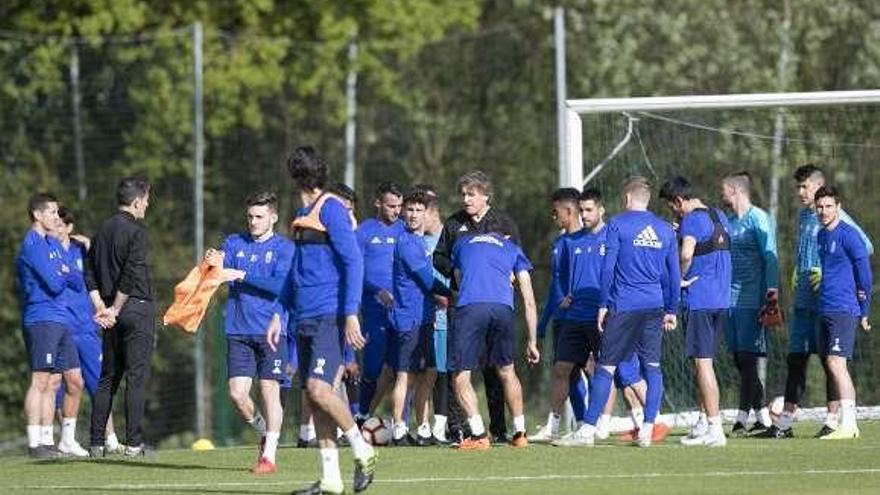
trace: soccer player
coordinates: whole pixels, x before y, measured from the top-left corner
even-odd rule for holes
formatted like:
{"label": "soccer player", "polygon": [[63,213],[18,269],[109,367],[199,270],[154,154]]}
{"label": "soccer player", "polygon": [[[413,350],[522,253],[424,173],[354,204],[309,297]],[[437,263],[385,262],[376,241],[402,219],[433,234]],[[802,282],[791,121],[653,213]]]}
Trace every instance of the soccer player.
{"label": "soccer player", "polygon": [[840,219],[840,195],[835,187],[827,185],[818,189],[815,196],[815,205],[819,221],[823,227],[818,234],[817,242],[823,275],[820,286],[818,306],[820,317],[819,352],[826,363],[826,370],[835,386],[840,404],[840,422],[838,428],[819,438],[824,440],[851,439],[859,437],[859,430],[856,423],[855,389],[847,367],[847,361],[852,358],[857,326],[866,332],[871,328],[868,320],[872,282],[872,276],[868,252],[857,230]]}
{"label": "soccer player", "polygon": [[[230,284],[225,317],[225,328],[227,339],[227,364],[229,395],[242,418],[260,434],[260,450],[257,463],[250,471],[255,474],[270,474],[276,471],[276,454],[283,418],[279,383],[285,379],[287,337],[283,333],[279,338],[279,349],[271,349],[265,338],[265,332],[274,314],[283,312],[278,299],[291,266],[294,250],[293,242],[275,233],[274,227],[278,220],[278,201],[275,193],[259,192],[248,198],[246,204],[247,233],[232,234],[225,239],[219,251],[212,248],[207,251],[205,257],[209,262],[223,269],[221,279]],[[259,380],[264,418],[256,407],[250,394],[255,374]],[[286,317],[281,324],[286,326]]]}
{"label": "soccer player", "polygon": [[731,268],[729,224],[722,210],[709,207],[696,193],[691,185],[685,178],[677,176],[664,183],[659,194],[673,213],[680,221],[679,233],[681,240],[680,252],[681,273],[685,274],[682,283],[684,306],[683,324],[686,334],[686,356],[694,361],[695,376],[700,406],[707,416],[708,426],[705,431],[693,431],[691,435],[682,438],[681,443],[686,446],[724,447],[727,441],[722,425],[719,402],[719,390],[714,368],[714,360],[719,342],[724,334],[730,302]]}
{"label": "soccer player", "polygon": [[[472,235],[488,233],[487,226],[492,225],[502,234],[517,245],[521,245],[519,230],[514,221],[504,212],[491,206],[493,188],[489,177],[481,171],[472,171],[461,176],[457,182],[456,188],[460,195],[462,208],[446,220],[433,257],[434,265],[440,274],[453,282],[454,265],[452,259],[452,250],[461,235]],[[483,367],[482,372],[490,418],[489,431],[496,443],[505,443],[507,439],[504,409],[504,395],[497,372],[490,367]],[[449,322],[455,323],[454,307],[450,307],[448,313]],[[452,438],[454,443],[460,438]],[[455,332],[453,327],[449,332]]]}
{"label": "soccer player", "polygon": [[[569,283],[574,279],[565,272],[572,264],[565,258],[565,240],[584,230],[579,207],[579,190],[572,188],[559,188],[551,195],[551,203],[553,219],[562,232],[555,238],[551,246],[551,279],[537,331],[538,338],[543,340],[549,320],[553,320],[555,357],[551,377],[550,411],[546,424],[528,439],[539,444],[559,440],[559,430],[562,408],[570,396],[573,411],[578,422],[582,421],[586,406],[586,385],[581,370],[585,365],[590,351],[598,351],[598,348],[588,349],[589,344],[598,345],[598,330],[595,331],[595,342],[587,338],[588,331],[576,321],[562,317],[577,312],[570,308],[572,295],[565,281]],[[582,361],[572,360],[581,357],[584,351],[588,352]],[[564,300],[567,306],[561,309]]]}
{"label": "soccer player", "polygon": [[92,239],[85,274],[87,288],[96,311],[95,318],[103,330],[101,377],[94,397],[90,429],[91,442],[90,453],[91,457],[103,457],[105,453],[105,434],[113,398],[124,375],[126,382],[125,406],[126,414],[126,456],[140,456],[146,454],[141,423],[145,406],[146,390],[155,338],[153,290],[147,258],[147,233],[142,221],[149,206],[150,184],[144,179],[136,177],[125,177],[118,184],[116,194],[118,212],[104,222]]}
{"label": "soccer player", "polygon": [[[31,383],[25,398],[24,409],[27,424],[28,452],[30,456],[39,459],[55,458],[65,453],[80,455],[84,449],[73,439],[80,395],[83,386],[78,355],[69,324],[70,320],[63,296],[64,290],[85,291],[83,278],[64,262],[63,248],[55,237],[49,235],[60,223],[57,198],[40,192],[29,199],[27,209],[32,224],[22,242],[16,262],[16,269],[20,293],[25,340],[31,372]],[[64,409],[62,442],[57,449],[54,445],[53,430],[53,418],[55,411],[55,395],[63,373],[71,391],[80,390]]]}
{"label": "soccer player", "polygon": [[536,335],[537,314],[529,271],[532,266],[518,245],[499,233],[500,225],[490,224],[485,227],[491,233],[463,236],[457,241],[453,250],[453,259],[459,291],[449,345],[450,352],[448,367],[452,370],[456,395],[465,412],[471,435],[460,443],[459,450],[485,450],[491,448],[478,407],[477,399],[470,381],[472,370],[478,368],[482,361],[495,370],[499,377],[507,405],[513,418],[514,435],[510,442],[512,447],[524,447],[528,445],[523,412],[522,389],[513,364],[513,355],[516,348],[513,279],[518,283],[523,302],[527,327],[526,358],[529,364],[537,364],[540,358]]}
{"label": "soccer player", "polygon": [[[99,334],[100,328],[94,320],[95,309],[86,291],[77,291],[67,287],[62,295],[70,319],[69,324],[77,351],[84,387],[93,400],[100,376],[102,343]],[[80,277],[84,278],[84,269],[90,240],[84,236],[73,234],[75,227],[73,211],[63,205],[58,208],[60,222],[51,234],[57,237],[63,248],[64,263]],[[76,395],[82,392],[63,383],[56,397],[56,406],[63,405],[61,418],[70,418],[70,404],[81,400]],[[105,446],[108,452],[118,452],[120,445],[114,430],[111,414],[108,420]],[[74,425],[66,420],[62,420],[62,440],[58,447],[62,451],[73,442]],[[81,457],[88,456],[88,450],[77,451]],[[64,409],[68,409],[68,414],[64,414]]]}
{"label": "soccer player", "polygon": [[[336,445],[336,427],[342,429],[352,448],[355,464],[353,488],[355,492],[364,491],[372,482],[378,455],[361,435],[345,402],[337,393],[343,373],[343,337],[357,349],[362,349],[366,341],[361,333],[358,312],[363,282],[363,262],[351,221],[349,212],[339,197],[324,192],[329,171],[327,165],[311,146],[303,146],[293,151],[287,159],[288,171],[298,187],[303,204],[293,223],[296,248],[285,290],[292,292],[292,296],[284,295],[282,301],[292,297],[296,329],[299,369],[314,416],[322,467],[322,478],[310,487],[293,492],[302,495],[328,493],[338,494],[344,492]],[[276,313],[267,331],[267,340],[276,347],[282,328],[280,314]]]}
{"label": "soccer player", "polygon": [[660,367],[662,332],[675,329],[680,287],[680,274],[675,233],[667,222],[648,211],[651,195],[650,185],[644,177],[633,177],[624,182],[623,189],[625,211],[612,218],[607,225],[607,248],[600,281],[599,309],[597,315],[597,324],[603,332],[597,368],[592,379],[586,421],[580,432],[588,445],[595,441],[595,426],[599,416],[606,405],[617,365],[637,351],[642,372],[647,384],[644,422],[638,433],[638,446],[645,447],[651,446],[654,423],[659,410],[663,392],[663,375]]}
{"label": "soccer player", "polygon": [[404,232],[404,225],[399,219],[402,203],[403,194],[400,186],[392,182],[383,182],[376,190],[375,205],[377,212],[376,217],[365,220],[357,229],[357,241],[363,256],[364,276],[363,299],[361,305],[361,311],[365,336],[367,343],[362,354],[362,368],[359,401],[359,419],[365,419],[369,414],[371,404],[378,393],[380,399],[387,392],[386,388],[393,380],[393,375],[388,374],[381,379],[387,351],[387,333],[390,327],[388,316],[390,310],[394,305],[394,298],[392,292],[392,277],[393,257],[396,239]]}
{"label": "soccer player", "polygon": [[[433,340],[435,306],[433,302],[434,276],[430,252],[423,239],[427,209],[436,200],[425,192],[415,191],[404,199],[403,205],[406,230],[397,238],[393,259],[393,287],[394,305],[391,311],[392,330],[388,336],[388,363],[395,376],[392,398],[393,425],[392,438],[394,445],[411,446],[417,443],[409,434],[407,422],[404,418],[404,408],[409,392],[414,389],[414,407],[421,425],[427,423],[429,396],[436,377]],[[430,427],[425,438],[420,432],[420,445],[430,445]]]}
{"label": "soccer player", "polygon": [[[793,278],[794,308],[790,324],[788,364],[783,412],[774,425],[755,437],[780,439],[793,437],[792,423],[794,414],[799,405],[806,388],[806,374],[810,355],[818,352],[816,337],[819,331],[818,292],[823,275],[819,255],[817,237],[820,227],[815,207],[815,193],[826,183],[822,169],[813,164],[806,164],[797,168],[793,174],[796,184],[796,193],[803,206],[799,213],[796,257]],[[838,428],[839,399],[830,372],[826,370],[826,398],[828,411],[825,422],[815,436],[821,437]],[[841,208],[839,214],[841,221],[856,229],[863,241],[869,254],[873,253],[873,245],[855,221]],[[828,365],[823,359],[823,367]]]}
{"label": "soccer player", "polygon": [[[730,434],[736,436],[759,433],[770,427],[771,419],[765,403],[765,390],[767,358],[767,342],[765,329],[759,321],[761,308],[767,303],[777,304],[779,291],[778,261],[775,223],[766,211],[753,205],[751,201],[751,178],[747,172],[737,172],[725,176],[721,182],[721,198],[730,211],[728,218],[730,226],[730,250],[732,273],[730,292],[731,304],[726,332],[727,347],[733,354],[737,369],[740,375],[739,410]],[[752,427],[748,428],[750,411],[755,411],[756,421]]]}

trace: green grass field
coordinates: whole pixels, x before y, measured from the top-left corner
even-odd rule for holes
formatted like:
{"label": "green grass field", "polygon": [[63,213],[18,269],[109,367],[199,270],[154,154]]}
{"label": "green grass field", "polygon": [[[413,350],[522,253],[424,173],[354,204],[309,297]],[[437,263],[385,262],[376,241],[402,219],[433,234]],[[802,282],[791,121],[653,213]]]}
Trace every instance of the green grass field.
{"label": "green grass field", "polygon": [[[619,493],[658,494],[700,493],[723,494],[880,494],[880,422],[863,422],[860,440],[835,442],[808,439],[817,428],[814,424],[799,424],[796,431],[802,438],[779,441],[746,439],[730,441],[725,449],[684,448],[678,445],[678,436],[672,436],[663,444],[647,449],[604,443],[593,448],[571,449],[537,446],[519,450],[501,447],[483,453],[459,452],[446,448],[382,448],[376,481],[367,493],[382,494],[472,493],[491,494]],[[101,461],[77,460],[35,462],[24,457],[0,457],[0,493],[70,493],[253,494],[285,493],[314,481],[318,475],[317,450],[286,448],[279,450],[279,474],[259,478],[246,472],[254,460],[254,448],[227,448],[207,452],[161,451],[150,457],[132,461],[115,456]],[[343,477],[351,479],[351,459],[349,451],[342,452]]]}

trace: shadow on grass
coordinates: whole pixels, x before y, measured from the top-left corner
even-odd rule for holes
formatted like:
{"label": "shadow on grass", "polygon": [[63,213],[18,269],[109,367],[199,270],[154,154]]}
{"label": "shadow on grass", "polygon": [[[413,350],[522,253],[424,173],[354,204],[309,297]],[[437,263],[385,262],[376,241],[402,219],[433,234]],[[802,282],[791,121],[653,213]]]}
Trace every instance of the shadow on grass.
{"label": "shadow on grass", "polygon": [[219,466],[215,467],[202,465],[190,464],[168,463],[134,460],[122,460],[106,459],[92,460],[52,459],[50,460],[36,460],[28,463],[32,465],[63,465],[73,463],[82,464],[101,465],[119,467],[159,469],[176,470],[199,470],[247,472],[247,467],[225,467]]}
{"label": "shadow on grass", "polygon": [[[280,493],[289,493],[289,489],[283,488],[278,491],[250,490],[239,487],[225,489],[195,487],[191,488],[162,488],[161,493],[166,494],[182,493],[215,494],[221,495],[224,494],[232,495],[241,494],[266,495],[277,495]],[[156,493],[158,489],[149,487],[139,488],[120,488],[116,489],[110,488],[96,487],[92,493],[126,493],[141,492]]]}

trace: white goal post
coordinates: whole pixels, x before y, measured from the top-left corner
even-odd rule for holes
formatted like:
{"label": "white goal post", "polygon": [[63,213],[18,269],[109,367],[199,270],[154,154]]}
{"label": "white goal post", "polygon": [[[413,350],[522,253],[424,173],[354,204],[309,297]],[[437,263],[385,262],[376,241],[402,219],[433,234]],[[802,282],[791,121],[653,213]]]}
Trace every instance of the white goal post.
{"label": "white goal post", "polygon": [[767,107],[793,107],[880,104],[880,90],[858,90],[850,91],[736,94],[663,97],[605,98],[593,99],[566,99],[565,112],[565,127],[559,131],[565,135],[565,146],[564,159],[560,161],[560,187],[574,187],[580,189],[584,183],[583,142],[583,129],[580,115],[585,114],[649,111],[667,111],[701,109],[743,109]]}

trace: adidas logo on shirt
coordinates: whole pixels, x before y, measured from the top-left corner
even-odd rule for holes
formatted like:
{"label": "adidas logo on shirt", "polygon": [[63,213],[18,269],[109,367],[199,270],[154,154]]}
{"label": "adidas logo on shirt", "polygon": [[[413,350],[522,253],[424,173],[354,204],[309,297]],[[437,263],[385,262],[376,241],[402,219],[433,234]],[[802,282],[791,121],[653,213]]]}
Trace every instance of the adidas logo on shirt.
{"label": "adidas logo on shirt", "polygon": [[583,253],[583,251],[580,247],[576,247],[575,251],[574,252],[575,255],[578,255]]}
{"label": "adidas logo on shirt", "polygon": [[633,241],[633,245],[639,247],[648,247],[657,249],[661,249],[663,245],[652,226],[648,225],[639,233]]}
{"label": "adidas logo on shirt", "polygon": [[370,243],[373,244],[381,244],[382,242],[382,240],[378,237],[374,236],[371,240]]}

